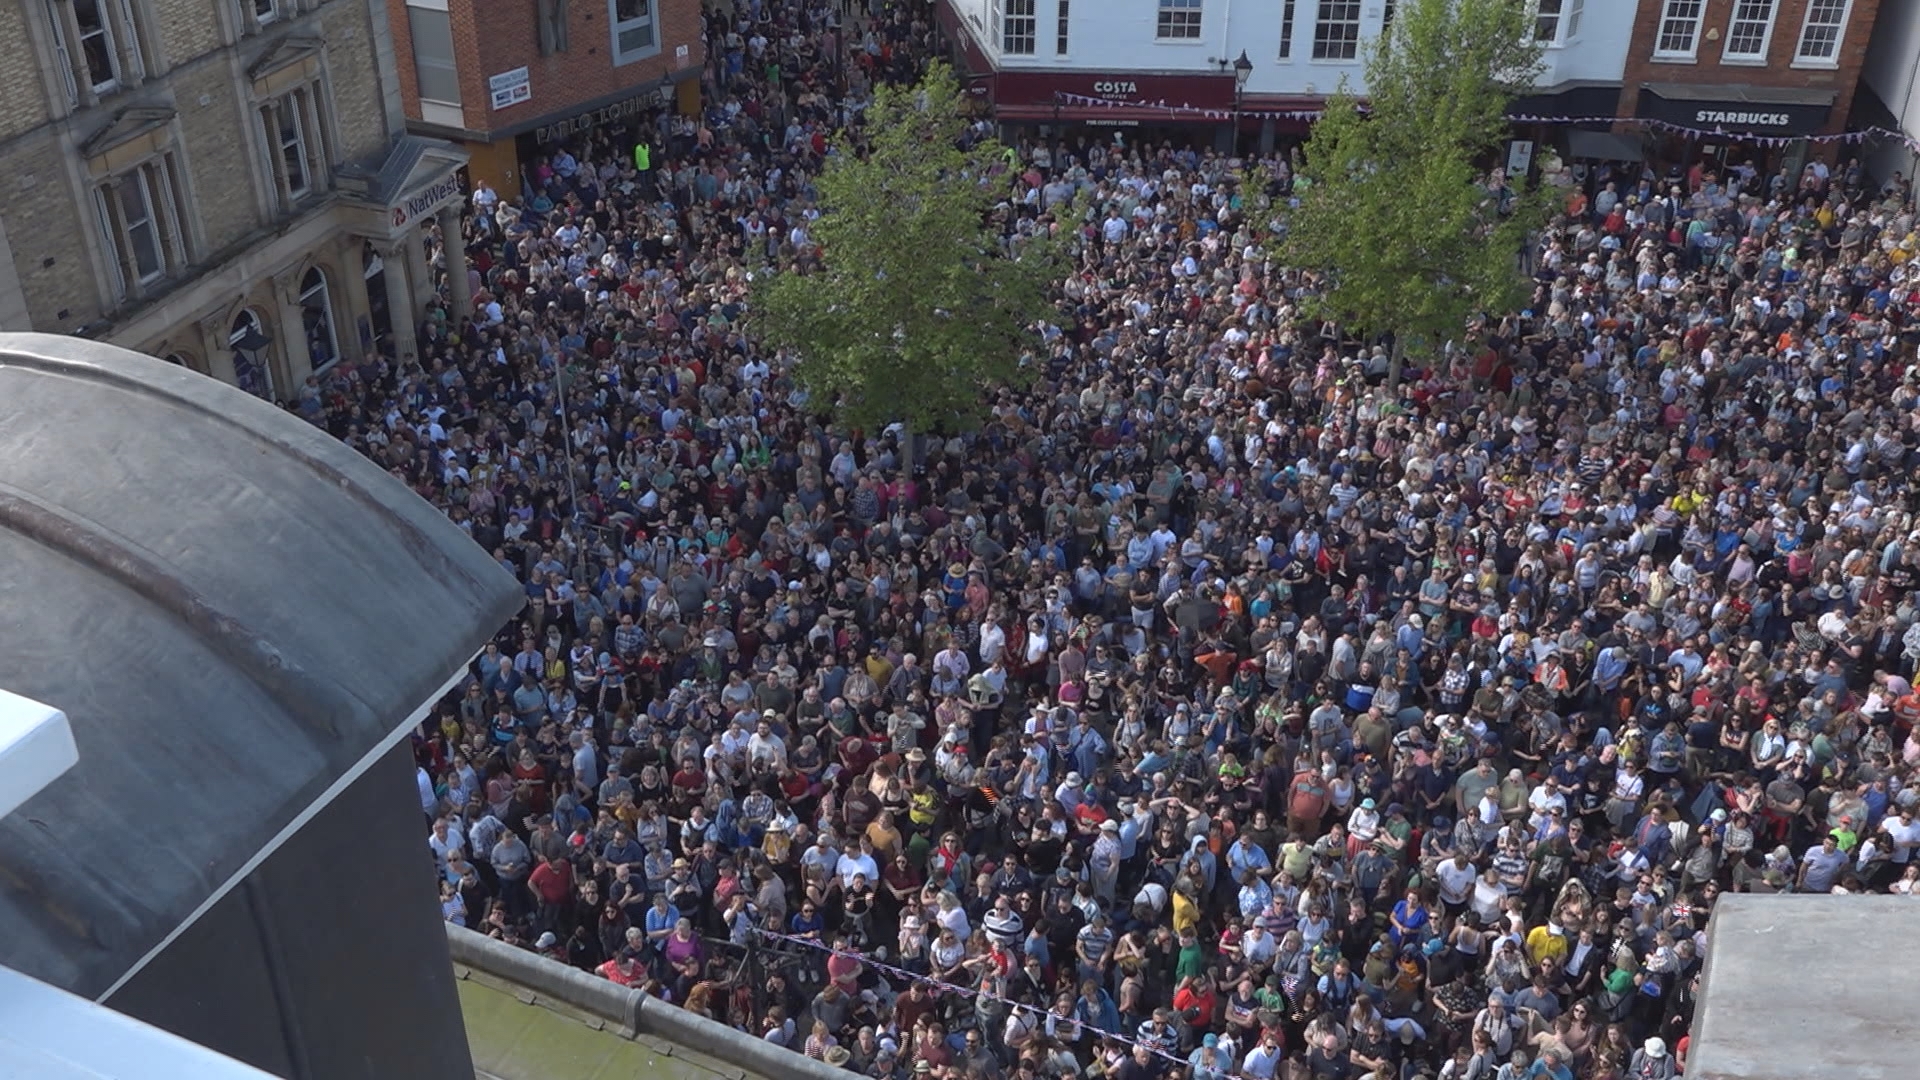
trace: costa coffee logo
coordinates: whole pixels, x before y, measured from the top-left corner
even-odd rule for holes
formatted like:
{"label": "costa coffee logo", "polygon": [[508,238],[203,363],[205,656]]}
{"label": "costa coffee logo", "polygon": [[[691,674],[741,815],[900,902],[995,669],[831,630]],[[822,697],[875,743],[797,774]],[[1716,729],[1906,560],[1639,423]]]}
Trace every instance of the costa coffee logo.
{"label": "costa coffee logo", "polygon": [[1128,80],[1099,80],[1092,83],[1092,89],[1095,94],[1109,96],[1121,96],[1138,94],[1138,86],[1136,82]]}

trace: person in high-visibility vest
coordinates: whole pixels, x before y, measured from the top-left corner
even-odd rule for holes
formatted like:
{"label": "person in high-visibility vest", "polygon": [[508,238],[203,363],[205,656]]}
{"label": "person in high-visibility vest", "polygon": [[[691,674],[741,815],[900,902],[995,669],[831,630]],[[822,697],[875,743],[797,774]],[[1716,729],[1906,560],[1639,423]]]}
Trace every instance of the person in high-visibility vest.
{"label": "person in high-visibility vest", "polygon": [[633,148],[633,160],[637,171],[644,173],[649,172],[651,165],[651,148],[647,142],[641,141]]}

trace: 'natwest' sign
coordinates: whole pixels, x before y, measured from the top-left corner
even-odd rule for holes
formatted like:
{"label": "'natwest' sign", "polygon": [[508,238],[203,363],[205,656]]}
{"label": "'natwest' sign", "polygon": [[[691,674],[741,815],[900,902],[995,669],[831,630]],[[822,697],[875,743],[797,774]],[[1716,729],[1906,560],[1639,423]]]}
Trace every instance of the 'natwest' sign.
{"label": "'natwest' sign", "polygon": [[450,175],[403,197],[390,207],[392,229],[401,229],[437,211],[444,205],[460,197],[461,191],[458,179]]}

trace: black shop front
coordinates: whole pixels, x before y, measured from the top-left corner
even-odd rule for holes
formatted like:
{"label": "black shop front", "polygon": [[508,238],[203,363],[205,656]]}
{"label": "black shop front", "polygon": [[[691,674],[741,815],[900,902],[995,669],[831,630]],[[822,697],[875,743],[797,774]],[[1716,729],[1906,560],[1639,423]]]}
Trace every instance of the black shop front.
{"label": "black shop front", "polygon": [[1749,163],[1764,176],[1783,168],[1796,175],[1808,159],[1810,136],[1833,134],[1835,93],[1826,89],[1652,83],[1642,85],[1636,115],[1651,122],[1648,141],[1651,158],[1663,165],[1688,169],[1697,164],[1714,170]]}

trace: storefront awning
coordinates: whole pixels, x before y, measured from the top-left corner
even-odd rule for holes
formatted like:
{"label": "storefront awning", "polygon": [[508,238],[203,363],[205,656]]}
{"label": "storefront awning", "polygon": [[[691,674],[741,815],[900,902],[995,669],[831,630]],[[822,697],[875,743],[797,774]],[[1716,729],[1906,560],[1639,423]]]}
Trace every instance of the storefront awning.
{"label": "storefront awning", "polygon": [[1834,91],[1808,88],[1780,88],[1743,85],[1697,85],[1678,83],[1643,83],[1638,112],[1640,116],[1689,128],[1761,136],[1801,136],[1821,133],[1830,120],[1836,95]]}
{"label": "storefront awning", "polygon": [[1644,158],[1643,146],[1638,138],[1603,132],[1574,129],[1567,132],[1569,158],[1580,160],[1638,162]]}

